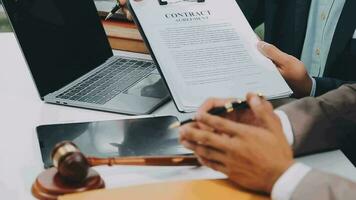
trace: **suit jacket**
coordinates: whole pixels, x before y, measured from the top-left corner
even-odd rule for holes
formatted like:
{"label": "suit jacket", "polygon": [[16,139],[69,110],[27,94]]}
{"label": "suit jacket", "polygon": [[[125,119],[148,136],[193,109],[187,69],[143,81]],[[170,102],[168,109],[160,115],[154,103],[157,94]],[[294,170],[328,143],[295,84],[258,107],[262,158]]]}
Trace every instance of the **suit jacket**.
{"label": "suit jacket", "polygon": [[[311,0],[236,0],[253,28],[265,22],[265,40],[273,44],[283,51],[300,59],[303,48],[304,41],[306,33],[308,18]],[[316,95],[318,96],[336,88],[346,83],[356,83],[356,39],[351,39],[356,28],[356,0],[346,0],[344,7],[336,28],[325,68],[324,78],[316,78]]]}
{"label": "suit jacket", "polygon": [[[356,135],[356,84],[343,86],[336,90],[325,94],[317,98],[305,98],[279,108],[285,112],[291,122],[295,141],[293,148],[296,155],[300,155],[330,149],[342,147],[345,140],[349,140],[348,134]],[[340,177],[322,172],[311,170],[297,187],[292,196],[292,200],[324,199],[322,200],[350,200],[356,198],[356,184]],[[356,151],[355,143],[353,143],[353,151]]]}

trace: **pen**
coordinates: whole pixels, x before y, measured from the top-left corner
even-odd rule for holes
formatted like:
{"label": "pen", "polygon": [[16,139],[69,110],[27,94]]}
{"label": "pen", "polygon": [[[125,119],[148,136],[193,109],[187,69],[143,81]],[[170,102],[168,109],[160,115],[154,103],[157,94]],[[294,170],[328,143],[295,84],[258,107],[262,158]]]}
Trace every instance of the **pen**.
{"label": "pen", "polygon": [[122,6],[118,3],[112,8],[112,9],[106,17],[105,20],[107,20],[115,14]]}
{"label": "pen", "polygon": [[[241,110],[249,108],[249,106],[246,100],[242,101],[243,100],[236,100],[236,101],[229,103],[228,103],[221,107],[215,107],[208,111],[209,114],[214,115],[221,115],[232,112],[233,111]],[[186,120],[179,122],[180,121],[174,123],[169,126],[169,129],[172,129],[177,128],[185,124],[194,122],[196,120],[193,118]],[[259,93],[258,96],[263,99],[263,95]]]}

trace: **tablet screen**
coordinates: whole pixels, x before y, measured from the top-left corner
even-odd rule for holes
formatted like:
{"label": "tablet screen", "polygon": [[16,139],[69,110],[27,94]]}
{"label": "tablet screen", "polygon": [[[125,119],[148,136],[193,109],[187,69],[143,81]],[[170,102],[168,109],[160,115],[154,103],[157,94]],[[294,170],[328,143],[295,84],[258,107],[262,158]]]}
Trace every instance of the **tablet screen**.
{"label": "tablet screen", "polygon": [[38,137],[43,161],[46,168],[52,166],[51,155],[51,151],[56,144],[62,141],[68,140],[74,142],[86,156],[103,158],[110,157],[145,156],[157,156],[180,155],[190,154],[191,152],[179,144],[178,139],[178,133],[177,129],[168,129],[169,125],[177,121],[177,117],[168,116],[163,117],[147,118],[121,120],[105,121],[49,125],[45,125],[37,127]]}

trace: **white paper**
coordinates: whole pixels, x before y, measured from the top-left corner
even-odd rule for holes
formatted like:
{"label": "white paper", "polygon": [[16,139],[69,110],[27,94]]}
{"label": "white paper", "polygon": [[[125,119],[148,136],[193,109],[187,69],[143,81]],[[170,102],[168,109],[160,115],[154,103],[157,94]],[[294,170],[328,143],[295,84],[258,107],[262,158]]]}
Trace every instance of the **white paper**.
{"label": "white paper", "polygon": [[147,0],[137,1],[131,0],[130,2],[147,38],[175,100],[179,108],[186,111],[193,111],[209,97],[231,97],[243,99],[248,92],[260,92],[269,97],[287,96],[291,94],[290,89],[272,62],[262,55],[257,48],[258,39],[237,4],[234,0],[207,0],[203,3],[187,2],[174,3],[162,6],[155,0]]}
{"label": "white paper", "polygon": [[227,178],[226,175],[208,168],[206,167],[184,166],[179,166],[175,167],[169,166],[114,166],[112,167],[100,166],[95,168],[99,173],[104,180],[107,188],[112,188],[132,186],[138,185],[172,181],[196,180],[209,179],[223,179]]}

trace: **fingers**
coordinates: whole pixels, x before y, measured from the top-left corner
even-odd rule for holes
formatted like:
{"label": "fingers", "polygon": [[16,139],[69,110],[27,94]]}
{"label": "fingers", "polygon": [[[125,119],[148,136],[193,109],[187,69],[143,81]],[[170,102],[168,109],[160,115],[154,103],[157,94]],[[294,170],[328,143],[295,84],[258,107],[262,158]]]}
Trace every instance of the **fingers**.
{"label": "fingers", "polygon": [[270,130],[275,131],[277,127],[278,129],[278,124],[276,120],[276,116],[274,112],[273,107],[271,103],[263,99],[255,94],[249,93],[247,96],[247,101],[252,111],[257,119],[261,122],[264,127]]}
{"label": "fingers", "polygon": [[223,163],[224,162],[227,160],[226,155],[220,151],[206,146],[197,144],[192,142],[186,141],[188,140],[183,140],[181,143],[182,145],[188,149],[192,150],[198,157],[203,157],[203,158],[217,162]]}
{"label": "fingers", "polygon": [[203,105],[198,109],[197,113],[206,113],[211,109],[217,107],[224,106],[225,104],[230,102],[233,101],[233,98],[225,99],[211,98],[209,99],[203,103]]}
{"label": "fingers", "polygon": [[277,64],[277,68],[278,67],[288,66],[291,58],[289,57],[291,56],[281,51],[276,47],[275,46],[270,44],[263,41],[259,41],[257,46],[261,53],[271,60]]}
{"label": "fingers", "polygon": [[132,16],[129,10],[125,8],[124,7],[123,11],[127,19],[131,21],[133,20]]}
{"label": "fingers", "polygon": [[214,116],[206,113],[200,113],[196,116],[196,120],[212,128],[218,132],[227,134],[231,136],[239,136],[239,135],[248,133],[250,130],[247,125],[241,124],[218,116]]}
{"label": "fingers", "polygon": [[198,157],[198,159],[201,164],[213,169],[217,171],[219,171],[227,175],[228,173],[228,171],[226,167],[221,163],[213,161],[200,157]]}
{"label": "fingers", "polygon": [[119,4],[122,5],[126,5],[127,0],[118,0]]}
{"label": "fingers", "polygon": [[203,145],[211,147],[218,150],[222,152],[226,151],[226,147],[227,143],[226,142],[226,138],[224,137],[219,136],[218,134],[203,130],[198,129],[188,125],[180,128],[180,137],[182,141],[187,140],[194,143]]}
{"label": "fingers", "polygon": [[185,126],[180,129],[181,143],[183,146],[195,152],[196,155],[211,160],[222,163],[226,161],[226,156],[224,152],[227,152],[228,138],[222,135],[218,135],[214,133],[201,130],[197,129],[193,126]]}
{"label": "fingers", "polygon": [[132,16],[128,9],[127,8],[127,0],[117,0],[119,3],[119,5],[124,6],[121,10],[126,17],[127,19],[132,21]]}
{"label": "fingers", "polygon": [[[208,100],[204,102],[202,106],[198,109],[197,113],[206,113],[213,108],[223,106],[227,103],[232,101],[229,100],[231,99],[223,99],[213,98],[209,98]],[[202,123],[197,122],[198,126],[200,129],[212,132],[215,130],[212,128]]]}
{"label": "fingers", "polygon": [[204,130],[209,132],[213,132],[216,131],[212,128],[202,123],[198,122],[196,122],[198,128],[202,130]]}

